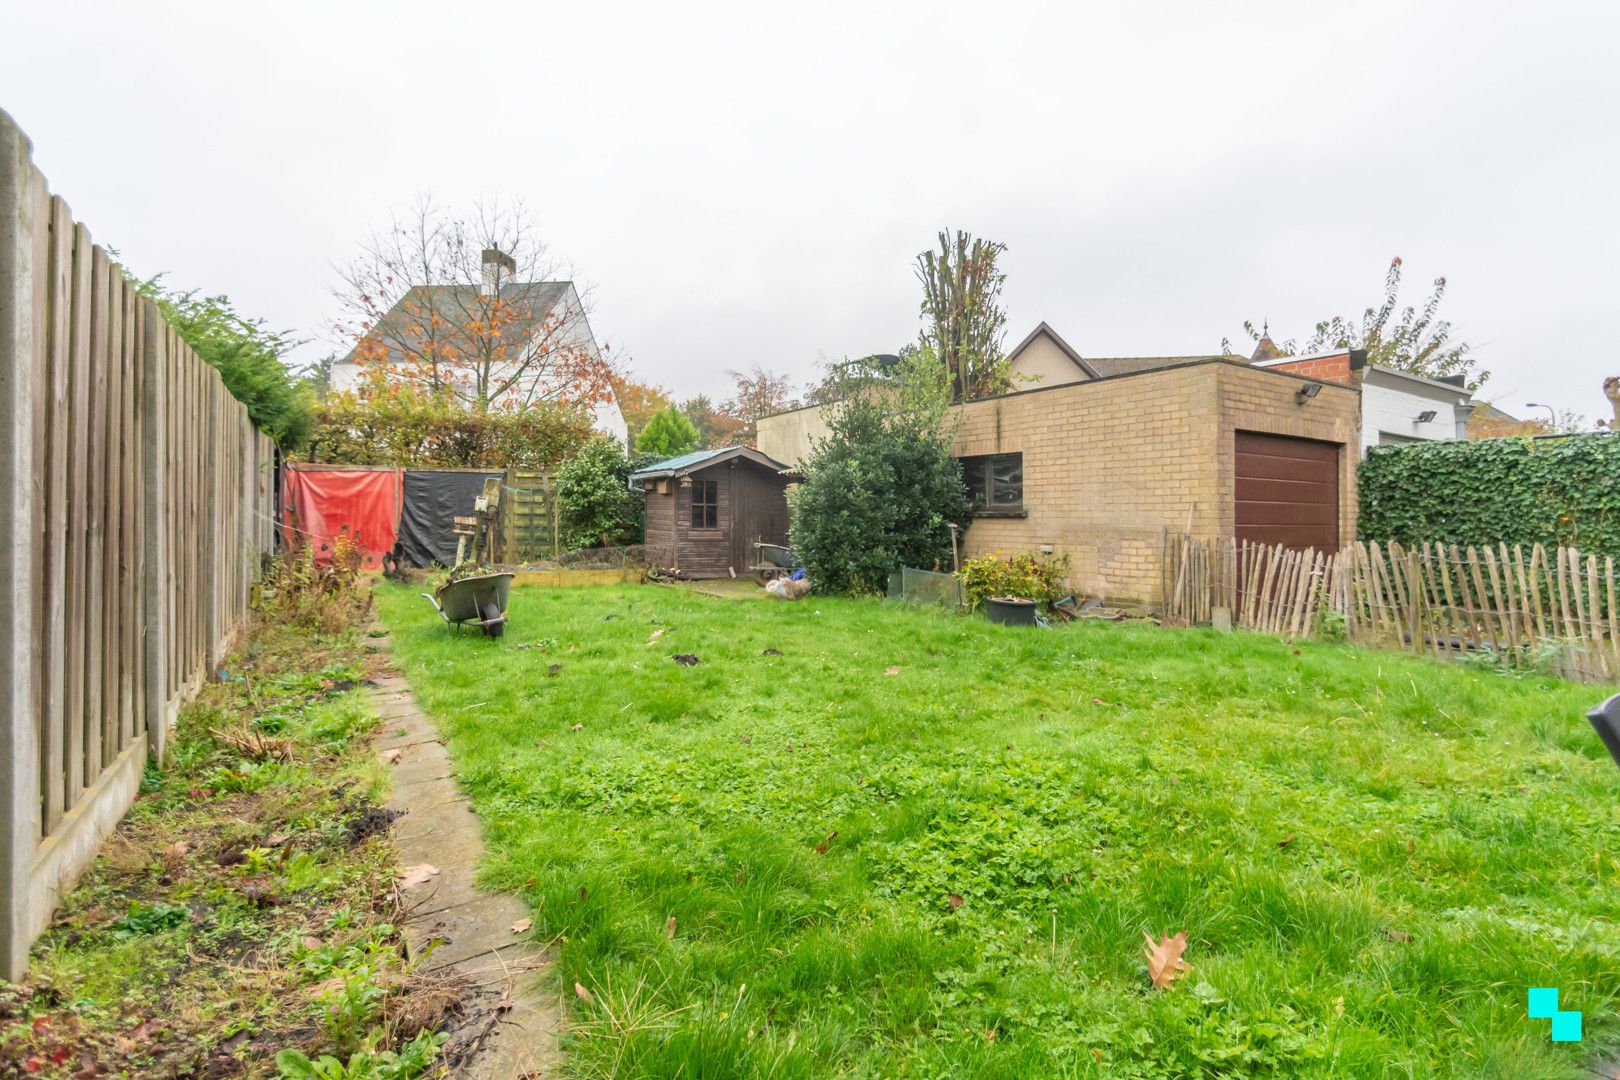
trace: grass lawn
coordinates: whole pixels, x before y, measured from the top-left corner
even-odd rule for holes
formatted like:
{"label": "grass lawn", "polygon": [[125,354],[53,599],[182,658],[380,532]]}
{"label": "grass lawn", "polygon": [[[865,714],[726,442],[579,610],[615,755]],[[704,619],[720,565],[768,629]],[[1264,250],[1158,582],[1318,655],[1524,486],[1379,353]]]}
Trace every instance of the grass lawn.
{"label": "grass lawn", "polygon": [[[538,937],[560,941],[560,985],[579,983],[569,1061],[581,1075],[713,1077],[1363,1076],[1580,1077],[1619,1041],[1620,775],[1582,716],[1604,691],[1332,645],[1292,645],[1262,636],[1101,624],[1024,631],[876,602],[815,597],[796,603],[718,599],[669,588],[515,589],[507,637],[451,636],[416,590],[388,585],[377,600],[420,701],[441,721],[491,842],[487,880],[527,898]],[[1190,970],[1168,992],[1149,989],[1142,934],[1187,932]],[[1585,1043],[1550,1043],[1548,1021],[1525,1018],[1530,986],[1558,986],[1561,1007],[1585,1012]]]}

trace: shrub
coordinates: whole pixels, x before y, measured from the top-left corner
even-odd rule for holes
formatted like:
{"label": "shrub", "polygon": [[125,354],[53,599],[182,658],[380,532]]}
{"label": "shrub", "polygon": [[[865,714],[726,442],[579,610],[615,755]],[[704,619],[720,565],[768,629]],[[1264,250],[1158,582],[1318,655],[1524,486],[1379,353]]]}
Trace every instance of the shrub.
{"label": "shrub", "polygon": [[1049,603],[1066,595],[1070,562],[1067,552],[1047,556],[1033,551],[1004,557],[1000,551],[970,559],[963,563],[960,573],[971,606],[976,606],[989,597],[1017,597]]}
{"label": "shrub", "polygon": [[953,551],[949,524],[966,527],[970,512],[958,462],[951,456],[948,373],[928,352],[912,352],[894,372],[865,368],[858,362],[837,373],[839,402],[828,410],[831,436],[817,443],[804,467],[805,479],[793,498],[790,538],[817,589],[833,592],[870,593],[884,589],[888,576],[904,565],[926,569],[947,565]]}
{"label": "shrub", "polygon": [[621,444],[611,438],[599,437],[592,440],[558,468],[555,478],[564,542],[571,548],[624,545],[640,542],[645,497],[628,488],[628,477],[634,466]]}
{"label": "shrub", "polygon": [[520,411],[479,413],[402,385],[363,396],[347,393],[333,395],[316,407],[309,459],[324,464],[467,468],[552,468],[584,446],[593,436],[590,417],[578,408],[551,404],[535,405]]}
{"label": "shrub", "polygon": [[288,333],[267,330],[263,319],[250,319],[236,312],[230,300],[222,295],[203,296],[196,291],[178,292],[163,287],[161,274],[135,284],[136,291],[154,301],[167,324],[208,364],[218,370],[228,391],[244,404],[255,426],[286,451],[300,450],[310,435],[312,393],[294,379],[279,357],[298,344]]}
{"label": "shrub", "polygon": [[1466,545],[1567,545],[1589,553],[1620,556],[1620,434],[1589,433],[1553,438],[1512,438],[1375,447],[1359,467],[1360,535],[1366,540],[1410,542],[1436,541]]}

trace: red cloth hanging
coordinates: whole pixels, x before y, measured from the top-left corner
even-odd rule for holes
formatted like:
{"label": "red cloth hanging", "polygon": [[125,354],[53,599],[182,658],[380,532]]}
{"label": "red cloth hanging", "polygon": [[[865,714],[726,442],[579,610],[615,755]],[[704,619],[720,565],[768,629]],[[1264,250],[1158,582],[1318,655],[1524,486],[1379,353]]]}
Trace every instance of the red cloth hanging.
{"label": "red cloth hanging", "polygon": [[315,544],[317,561],[324,563],[331,558],[334,540],[345,532],[362,547],[366,569],[379,568],[382,556],[396,544],[400,504],[401,470],[396,468],[344,469],[291,465],[287,466],[283,520],[287,543],[294,551],[306,543]]}

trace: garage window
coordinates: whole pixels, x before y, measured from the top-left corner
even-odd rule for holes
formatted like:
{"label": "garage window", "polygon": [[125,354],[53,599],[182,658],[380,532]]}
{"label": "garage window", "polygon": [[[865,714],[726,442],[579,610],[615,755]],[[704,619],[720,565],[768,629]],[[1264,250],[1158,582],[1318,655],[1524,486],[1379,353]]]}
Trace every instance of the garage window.
{"label": "garage window", "polygon": [[1021,453],[1011,453],[960,458],[972,512],[979,516],[1020,515],[1024,512],[1022,492],[1023,476]]}

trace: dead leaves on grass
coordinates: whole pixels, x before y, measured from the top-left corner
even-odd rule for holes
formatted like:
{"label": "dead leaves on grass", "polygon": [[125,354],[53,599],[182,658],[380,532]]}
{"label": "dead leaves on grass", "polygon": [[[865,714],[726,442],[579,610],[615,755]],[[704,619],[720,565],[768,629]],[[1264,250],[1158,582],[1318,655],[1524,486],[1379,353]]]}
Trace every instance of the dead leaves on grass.
{"label": "dead leaves on grass", "polygon": [[1162,935],[1157,945],[1150,934],[1143,932],[1147,945],[1144,950],[1153,987],[1157,989],[1168,989],[1176,978],[1185,973],[1189,967],[1181,957],[1187,946],[1187,934],[1179,931],[1175,936]]}

